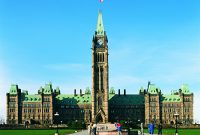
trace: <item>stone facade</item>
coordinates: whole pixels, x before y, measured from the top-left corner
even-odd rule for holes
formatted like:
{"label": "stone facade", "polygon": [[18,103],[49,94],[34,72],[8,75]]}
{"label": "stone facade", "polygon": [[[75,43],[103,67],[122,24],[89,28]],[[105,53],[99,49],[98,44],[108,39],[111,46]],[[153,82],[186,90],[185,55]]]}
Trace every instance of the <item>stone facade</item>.
{"label": "stone facade", "polygon": [[[94,122],[92,118],[92,95],[90,89],[86,88],[85,93],[81,89],[78,95],[76,88],[73,94],[61,94],[59,88],[53,89],[51,82],[38,90],[38,94],[33,95],[29,95],[27,91],[22,91],[18,87],[18,85],[11,85],[10,91],[7,95],[7,124],[22,124],[27,121],[33,124],[51,124],[57,121],[64,123],[68,123],[70,121],[83,121],[86,123]],[[153,84],[149,83],[147,89],[140,88],[139,94],[126,94],[126,90],[123,90],[123,94],[119,89],[116,95],[114,88],[110,88],[108,95],[108,122],[115,122],[118,120],[131,121],[135,123],[139,121],[147,124],[151,122],[157,123],[170,124],[175,124],[175,119],[174,114],[176,111],[179,115],[178,119],[180,123],[187,124],[191,124],[193,121],[193,93],[190,92],[187,85],[182,85],[180,89],[171,93],[172,94],[166,95],[162,94],[161,90]],[[56,112],[60,113],[58,119],[53,116]],[[103,123],[106,121],[97,121]]]}
{"label": "stone facade", "polygon": [[[11,85],[10,91],[7,94],[7,101],[6,105],[7,111],[7,124],[23,124],[26,122],[33,124],[51,124],[56,122],[63,123],[67,123],[71,121],[81,121],[86,123],[95,122],[104,123],[111,122],[115,122],[118,120],[122,120],[135,123],[140,122],[147,124],[151,122],[167,124],[175,124],[175,119],[174,114],[175,112],[179,113],[179,123],[190,124],[193,122],[193,93],[190,92],[189,88],[186,84],[182,85],[180,89],[173,91],[168,95],[164,95],[159,88],[149,82],[145,90],[142,86],[139,90],[139,94],[127,94],[125,88],[122,93],[119,89],[117,94],[115,94],[115,89],[111,87],[109,90],[109,76],[108,53],[108,41],[106,33],[103,26],[102,14],[100,11],[98,18],[97,28],[94,35],[92,43],[92,92],[88,86],[83,94],[81,88],[78,95],[76,88],[73,94],[61,94],[59,87],[53,89],[51,82],[43,87],[40,87],[37,94],[29,96],[28,91],[23,91],[16,85]],[[59,117],[57,118],[53,115],[57,112],[59,113]]]}
{"label": "stone facade", "polygon": [[193,122],[193,93],[190,92],[188,85],[184,84],[183,84],[179,90],[175,90],[170,93],[172,94],[166,95],[162,94],[160,89],[158,88],[153,84],[149,83],[147,89],[148,90],[145,90],[141,89],[140,92],[141,90],[144,94],[145,102],[145,123],[155,122],[156,123],[170,124],[174,124],[175,122],[175,118],[174,114],[177,112],[179,115],[178,117],[179,123],[188,124],[192,124]]}
{"label": "stone facade", "polygon": [[108,121],[108,95],[109,91],[108,76],[109,72],[108,74],[108,44],[107,46],[108,41],[107,38],[106,33],[104,30],[102,17],[102,13],[100,11],[99,13],[97,26],[93,40],[92,53],[92,121],[95,122],[100,122],[107,123]]}
{"label": "stone facade", "polygon": [[54,100],[55,95],[52,91],[52,84],[46,84],[43,90],[43,88],[42,88],[39,90],[37,95],[28,95],[28,91],[23,91],[22,93],[21,89],[18,88],[18,85],[11,85],[10,91],[11,92],[7,93],[7,123],[11,124],[17,124],[21,123],[21,124],[27,121],[30,123],[39,124],[52,123],[53,121],[53,112]]}

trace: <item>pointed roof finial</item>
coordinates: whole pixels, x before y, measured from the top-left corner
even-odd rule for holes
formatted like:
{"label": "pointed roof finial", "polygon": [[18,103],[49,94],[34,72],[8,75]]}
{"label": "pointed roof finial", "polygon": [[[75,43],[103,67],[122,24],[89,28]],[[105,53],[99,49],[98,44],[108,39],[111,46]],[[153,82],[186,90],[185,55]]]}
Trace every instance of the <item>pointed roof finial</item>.
{"label": "pointed roof finial", "polygon": [[98,18],[96,30],[96,34],[100,36],[104,36],[104,29],[102,16],[102,12],[100,11],[99,10],[98,17]]}

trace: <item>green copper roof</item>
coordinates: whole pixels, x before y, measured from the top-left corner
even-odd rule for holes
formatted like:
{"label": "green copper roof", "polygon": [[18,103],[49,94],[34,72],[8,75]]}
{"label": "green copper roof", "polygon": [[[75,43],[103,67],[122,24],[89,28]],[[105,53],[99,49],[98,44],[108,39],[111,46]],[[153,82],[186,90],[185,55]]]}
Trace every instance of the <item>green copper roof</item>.
{"label": "green copper roof", "polygon": [[115,95],[116,94],[109,94],[109,100],[111,100]]}
{"label": "green copper roof", "polygon": [[111,87],[109,93],[110,94],[115,94],[115,90],[114,87]]}
{"label": "green copper roof", "polygon": [[96,34],[100,36],[104,36],[104,29],[102,16],[102,12],[100,11],[99,11],[97,25],[96,30]]}
{"label": "green copper roof", "polygon": [[179,94],[178,90],[172,90],[171,93],[171,95],[175,95]]}
{"label": "green copper roof", "polygon": [[51,94],[53,92],[52,85],[50,82],[49,84],[45,84],[44,90],[43,93],[46,94]]}
{"label": "green copper roof", "polygon": [[38,91],[38,94],[41,94],[43,91],[42,85]]}
{"label": "green copper roof", "polygon": [[22,94],[27,95],[28,95],[28,91],[27,90],[23,90],[22,93]]}
{"label": "green copper roof", "polygon": [[9,93],[13,95],[16,95],[17,94],[18,86],[14,84],[12,84],[10,88],[10,89]]}
{"label": "green copper roof", "polygon": [[22,97],[22,101],[25,102],[41,102],[42,101],[41,96],[42,95],[25,95]]}
{"label": "green copper roof", "polygon": [[55,91],[58,93],[60,93],[60,88],[58,87],[56,87]]}
{"label": "green copper roof", "polygon": [[163,95],[162,100],[162,102],[181,102],[182,101],[179,95]]}
{"label": "green copper roof", "polygon": [[140,92],[144,92],[144,88],[142,86],[140,89]]}
{"label": "green copper roof", "polygon": [[183,84],[181,87],[182,93],[187,94],[192,94],[189,89],[189,86],[187,84]]}
{"label": "green copper roof", "polygon": [[161,91],[160,90],[160,89],[155,86],[157,85],[153,84],[149,84],[148,91],[150,94],[156,94]]}
{"label": "green copper roof", "polygon": [[88,86],[85,91],[85,94],[91,94],[90,88]]}
{"label": "green copper roof", "polygon": [[[92,95],[87,94],[80,96],[81,95],[74,96],[73,94],[69,95],[65,95],[64,94],[56,96],[56,98],[59,104],[68,105],[76,105],[87,104],[91,104],[92,99]],[[114,94],[109,94],[109,102],[112,104],[120,105],[135,104],[135,105],[140,104],[144,104],[144,96],[140,95],[128,95],[124,96],[124,95],[119,96]]]}
{"label": "green copper roof", "polygon": [[122,95],[118,96],[117,94],[115,95],[109,95],[109,103],[115,105],[130,105],[128,104],[139,105],[144,104],[144,96],[142,95],[125,95],[127,96]]}
{"label": "green copper roof", "polygon": [[72,105],[83,104],[91,104],[91,102],[92,96],[90,94],[86,94],[81,96],[80,95],[74,96],[73,94],[69,95],[65,95],[64,94],[56,96],[57,101],[62,104]]}

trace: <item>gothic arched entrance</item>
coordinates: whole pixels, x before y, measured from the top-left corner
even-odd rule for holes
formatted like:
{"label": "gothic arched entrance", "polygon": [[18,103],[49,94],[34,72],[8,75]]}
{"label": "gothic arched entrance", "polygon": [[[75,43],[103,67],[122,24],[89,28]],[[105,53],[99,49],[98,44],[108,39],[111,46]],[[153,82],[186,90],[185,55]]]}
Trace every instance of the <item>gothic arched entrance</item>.
{"label": "gothic arched entrance", "polygon": [[97,123],[103,123],[103,119],[101,115],[97,115],[96,120]]}
{"label": "gothic arched entrance", "polygon": [[105,114],[101,108],[95,118],[95,122],[98,123],[104,123],[105,121]]}

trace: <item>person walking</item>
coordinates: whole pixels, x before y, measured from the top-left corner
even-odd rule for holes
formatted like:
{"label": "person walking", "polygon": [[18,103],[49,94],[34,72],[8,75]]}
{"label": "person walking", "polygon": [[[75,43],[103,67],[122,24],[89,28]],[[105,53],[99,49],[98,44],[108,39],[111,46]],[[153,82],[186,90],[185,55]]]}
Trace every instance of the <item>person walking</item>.
{"label": "person walking", "polygon": [[151,132],[150,128],[150,124],[148,124],[148,131],[149,135]]}
{"label": "person walking", "polygon": [[158,128],[158,135],[162,135],[162,127],[161,123],[159,123]]}
{"label": "person walking", "polygon": [[141,123],[141,135],[145,134],[144,133],[143,127],[143,123]]}
{"label": "person walking", "polygon": [[88,135],[91,135],[92,127],[92,123],[88,125]]}
{"label": "person walking", "polygon": [[97,125],[95,124],[93,124],[92,129],[92,135],[96,135],[96,133]]}
{"label": "person walking", "polygon": [[119,123],[116,124],[117,127],[118,135],[122,135],[122,133],[121,130],[122,132],[121,124]]}
{"label": "person walking", "polygon": [[152,122],[149,126],[150,135],[153,135],[154,133],[154,124]]}

